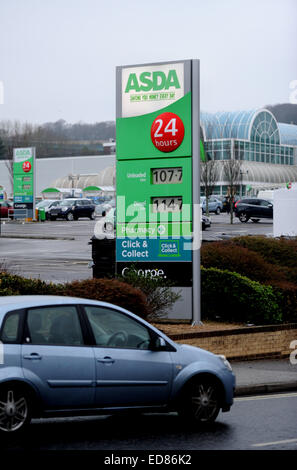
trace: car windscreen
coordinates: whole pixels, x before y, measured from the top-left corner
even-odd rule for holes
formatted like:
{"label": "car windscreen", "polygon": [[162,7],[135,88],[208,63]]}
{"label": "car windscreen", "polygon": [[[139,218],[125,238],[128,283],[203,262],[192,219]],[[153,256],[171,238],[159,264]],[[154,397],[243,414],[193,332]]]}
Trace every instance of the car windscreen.
{"label": "car windscreen", "polygon": [[39,202],[36,206],[37,208],[44,207],[45,207],[51,204],[53,202],[50,200],[46,200]]}
{"label": "car windscreen", "polygon": [[63,200],[62,202],[61,200],[60,206],[71,206],[75,204],[75,201],[71,200]]}

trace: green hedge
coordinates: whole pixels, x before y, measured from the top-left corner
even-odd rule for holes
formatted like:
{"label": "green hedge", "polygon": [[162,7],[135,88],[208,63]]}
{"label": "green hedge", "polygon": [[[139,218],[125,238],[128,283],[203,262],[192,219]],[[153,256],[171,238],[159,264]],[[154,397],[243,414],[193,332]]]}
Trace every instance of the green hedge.
{"label": "green hedge", "polygon": [[255,252],[248,248],[237,244],[231,241],[219,241],[204,245],[201,249],[201,264],[206,268],[212,267],[238,273],[251,279],[265,284],[272,280],[277,281],[281,280],[285,281],[286,277],[283,271],[277,266],[265,260],[260,253]]}
{"label": "green hedge", "polygon": [[215,268],[207,268],[201,267],[202,318],[206,319],[217,320],[219,316],[221,321],[246,322],[256,324],[270,324],[282,322],[281,296],[270,286],[265,286],[259,283],[237,273],[232,272]]}

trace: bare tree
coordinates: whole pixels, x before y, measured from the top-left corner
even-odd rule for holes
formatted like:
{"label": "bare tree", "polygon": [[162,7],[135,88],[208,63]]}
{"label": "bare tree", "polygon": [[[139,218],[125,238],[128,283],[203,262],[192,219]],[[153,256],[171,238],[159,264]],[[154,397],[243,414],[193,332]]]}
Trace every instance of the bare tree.
{"label": "bare tree", "polygon": [[231,159],[223,161],[223,170],[224,178],[228,185],[228,189],[230,201],[230,223],[233,224],[233,220],[234,212],[233,210],[234,206],[234,197],[236,193],[238,187],[240,183],[241,173],[242,161],[235,159]]}
{"label": "bare tree", "polygon": [[208,198],[212,195],[215,184],[217,182],[219,173],[218,170],[218,166],[216,161],[212,159],[206,159],[200,163],[201,186],[204,190],[205,195],[206,199],[206,214],[209,215]]}

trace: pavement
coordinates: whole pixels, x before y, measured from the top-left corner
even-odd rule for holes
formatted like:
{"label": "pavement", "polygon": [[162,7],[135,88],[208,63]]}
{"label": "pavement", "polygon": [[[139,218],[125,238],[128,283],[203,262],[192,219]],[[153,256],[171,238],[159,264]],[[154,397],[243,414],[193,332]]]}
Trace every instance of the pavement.
{"label": "pavement", "polygon": [[[297,363],[293,365],[293,361],[289,357],[285,359],[242,361],[230,361],[234,373],[236,377],[236,385],[235,396],[242,396],[259,394],[297,391]],[[296,360],[296,356],[294,355],[294,363]]]}

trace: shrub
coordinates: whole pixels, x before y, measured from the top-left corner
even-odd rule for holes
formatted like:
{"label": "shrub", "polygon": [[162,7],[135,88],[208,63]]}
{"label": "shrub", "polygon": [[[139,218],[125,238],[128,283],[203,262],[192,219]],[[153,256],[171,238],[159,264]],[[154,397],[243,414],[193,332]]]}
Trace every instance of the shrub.
{"label": "shrub", "polygon": [[271,280],[287,280],[284,272],[276,266],[265,261],[261,255],[247,248],[228,241],[228,242],[222,241],[224,242],[216,242],[202,246],[201,253],[201,264],[207,268],[213,267],[238,273],[258,282],[265,283]]}
{"label": "shrub", "polygon": [[3,295],[60,295],[63,289],[63,285],[56,285],[51,283],[47,283],[38,279],[32,279],[26,278],[16,275],[5,272],[0,272],[0,289],[9,289],[12,294],[0,294]]}
{"label": "shrub", "polygon": [[148,305],[144,293],[128,284],[112,279],[92,279],[81,281],[76,281],[62,285],[60,284],[47,283],[37,279],[29,279],[3,272],[0,272],[0,296],[7,295],[53,295],[72,296],[108,302],[113,303],[129,310],[144,318],[151,314],[151,310]]}
{"label": "shrub", "polygon": [[144,318],[148,317],[152,313],[146,301],[146,297],[144,293],[128,284],[114,279],[87,279],[89,280],[78,281],[74,281],[65,285],[62,295],[105,301],[122,307]]}
{"label": "shrub", "polygon": [[222,270],[215,268],[208,268],[208,269],[201,267],[202,317],[209,319],[216,320],[218,316],[223,321],[250,322],[256,324],[268,324],[277,323],[282,321],[282,315],[279,294],[270,286],[264,286],[259,283],[241,275],[227,270]]}
{"label": "shrub", "polygon": [[6,296],[19,295],[18,292],[14,292],[12,289],[8,288],[1,288],[0,286],[0,297],[2,296]]}
{"label": "shrub", "polygon": [[264,236],[249,236],[245,237],[237,237],[232,240],[232,242],[259,254],[268,262],[279,266],[283,266],[291,268],[296,268],[297,264],[297,238],[285,239],[287,238],[268,238]]}
{"label": "shrub", "polygon": [[280,300],[280,304],[283,314],[283,322],[297,322],[297,285],[293,283],[287,282],[277,281],[279,282],[272,282],[271,284],[274,290],[279,296]]}

